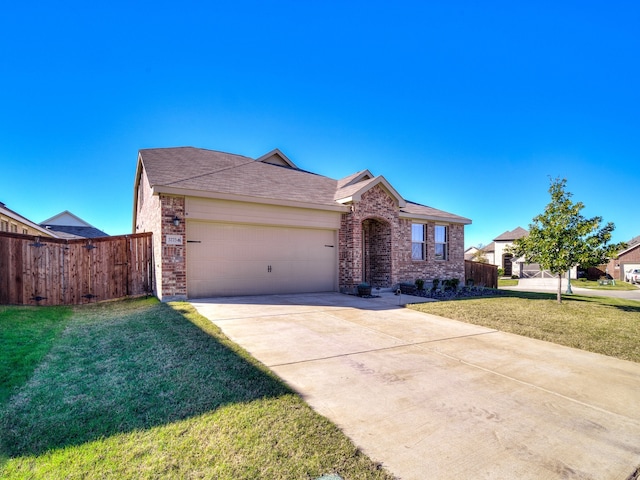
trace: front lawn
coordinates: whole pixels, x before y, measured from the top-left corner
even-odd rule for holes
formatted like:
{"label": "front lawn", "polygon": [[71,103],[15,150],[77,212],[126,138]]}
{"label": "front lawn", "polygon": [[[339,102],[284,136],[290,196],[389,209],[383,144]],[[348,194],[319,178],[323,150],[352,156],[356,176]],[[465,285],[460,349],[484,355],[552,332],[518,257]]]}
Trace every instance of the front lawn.
{"label": "front lawn", "polygon": [[563,297],[563,304],[557,304],[555,294],[520,292],[511,291],[500,297],[467,299],[410,305],[412,309],[504,331],[637,362],[640,362],[640,301],[604,297],[571,295]]}
{"label": "front lawn", "polygon": [[1,348],[31,350],[23,340],[35,345],[33,358],[19,366],[14,355],[0,357],[0,373],[16,369],[7,385],[3,376],[4,397],[0,397],[0,477],[37,479],[148,478],[281,479],[313,479],[333,472],[350,479],[388,479],[392,477],[365,456],[330,422],[317,414],[282,382],[228,339],[210,322],[197,314],[188,303],[162,304],[151,298],[64,309],[54,308],[0,307],[0,331],[15,333],[2,336]]}

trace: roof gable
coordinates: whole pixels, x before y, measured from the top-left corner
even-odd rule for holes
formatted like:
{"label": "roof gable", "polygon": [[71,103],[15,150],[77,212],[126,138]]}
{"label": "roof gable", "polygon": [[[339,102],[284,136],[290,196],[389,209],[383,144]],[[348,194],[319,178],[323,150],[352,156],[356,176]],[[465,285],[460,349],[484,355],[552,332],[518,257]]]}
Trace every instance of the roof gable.
{"label": "roof gable", "polygon": [[338,180],[338,189],[364,181],[369,180],[374,178],[373,174],[368,170],[364,170],[355,173],[342,179]]}
{"label": "roof gable", "polygon": [[[399,207],[406,207],[406,202],[402,197],[390,184],[383,176],[378,176],[373,178],[369,178],[370,172],[366,171],[362,172],[344,186],[336,191],[334,198],[336,202],[343,204],[360,201],[364,193],[379,185],[395,200]],[[357,177],[361,180],[356,181]]]}
{"label": "roof gable", "polygon": [[624,255],[628,254],[628,253],[637,249],[640,248],[640,243],[635,243],[631,244],[632,243],[628,244],[626,248],[622,250],[617,253],[618,257]]}
{"label": "roof gable", "polygon": [[279,166],[282,166],[295,169],[299,169],[294,163],[283,154],[280,150],[276,148],[268,153],[256,159],[257,162],[261,162]]}
{"label": "roof gable", "polygon": [[93,227],[91,225],[77,216],[73,214],[67,210],[39,223],[42,225],[53,226],[63,226],[86,227]]}

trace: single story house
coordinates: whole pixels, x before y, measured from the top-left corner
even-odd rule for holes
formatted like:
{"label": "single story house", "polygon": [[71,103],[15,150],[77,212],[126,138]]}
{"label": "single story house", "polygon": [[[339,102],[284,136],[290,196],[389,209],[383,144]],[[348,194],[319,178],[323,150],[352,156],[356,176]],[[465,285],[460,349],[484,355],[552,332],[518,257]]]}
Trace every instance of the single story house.
{"label": "single story house", "polygon": [[626,278],[626,274],[631,270],[640,268],[640,236],[637,236],[627,242],[627,247],[618,253],[617,258],[612,260],[605,266],[600,266],[600,269],[615,279],[624,281]]}
{"label": "single story house", "polygon": [[408,201],[383,177],[364,170],[338,180],[302,170],[277,149],[255,159],[239,155],[191,147],[140,149],[134,185],[133,232],[154,232],[155,294],[164,301],[197,297],[335,291],[353,293],[359,283],[366,281],[374,287],[391,288],[404,281],[456,278],[464,282],[464,226],[472,222],[467,218]]}
{"label": "single story house", "polygon": [[87,222],[70,212],[66,210],[40,223],[40,226],[54,233],[57,237],[70,239],[85,238],[96,238],[109,236],[108,234],[91,225]]}

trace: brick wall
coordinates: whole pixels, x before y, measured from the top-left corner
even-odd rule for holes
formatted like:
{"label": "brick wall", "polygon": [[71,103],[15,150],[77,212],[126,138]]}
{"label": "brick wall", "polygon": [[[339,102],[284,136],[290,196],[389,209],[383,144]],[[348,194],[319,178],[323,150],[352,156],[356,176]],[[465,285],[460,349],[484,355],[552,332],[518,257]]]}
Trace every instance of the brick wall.
{"label": "brick wall", "polygon": [[619,258],[615,260],[611,260],[608,265],[599,267],[604,271],[606,269],[607,273],[617,280],[625,280],[625,271],[631,268],[624,266],[630,264],[640,264],[640,244],[633,248],[632,248],[624,254],[619,256]]}
{"label": "brick wall", "polygon": [[[185,196],[178,196],[160,195],[162,239],[162,280],[162,301],[181,300],[187,299],[186,274],[186,236],[185,213]],[[176,239],[180,238],[178,245],[167,243],[167,235]],[[172,219],[177,216],[179,220],[179,225],[175,226]]]}
{"label": "brick wall", "polygon": [[[153,195],[144,171],[143,170],[138,184],[136,222],[135,229],[136,233],[145,232],[153,232],[154,277],[155,295],[163,301],[186,299],[186,249],[185,226],[185,200],[183,196]],[[182,245],[167,245],[167,235],[178,236],[181,240]],[[177,215],[181,223],[177,227],[173,225],[173,217]]]}
{"label": "brick wall", "polygon": [[[464,283],[464,224],[447,224],[449,229],[448,260],[435,260],[435,222],[425,222],[427,226],[426,230],[427,256],[426,260],[411,260],[411,219],[400,218],[398,204],[381,186],[377,186],[362,195],[361,201],[354,203],[352,211],[342,215],[339,236],[339,280],[340,290],[344,292],[353,292],[357,284],[365,280],[369,281],[373,286],[392,287],[403,281],[413,282],[419,277],[429,283],[435,278],[443,279],[457,278]],[[365,250],[363,255],[363,237]]]}

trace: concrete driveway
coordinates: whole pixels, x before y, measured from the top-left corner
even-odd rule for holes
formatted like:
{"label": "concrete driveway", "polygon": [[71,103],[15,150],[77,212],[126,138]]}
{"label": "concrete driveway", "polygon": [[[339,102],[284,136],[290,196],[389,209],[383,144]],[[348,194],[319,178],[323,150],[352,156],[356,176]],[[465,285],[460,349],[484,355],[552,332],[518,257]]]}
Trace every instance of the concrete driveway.
{"label": "concrete driveway", "polygon": [[640,364],[624,361],[417,312],[397,306],[399,298],[389,294],[377,299],[362,299],[335,293],[223,298],[193,301],[194,307],[297,391],[314,409],[337,424],[365,453],[401,479],[626,479],[640,466]]}

